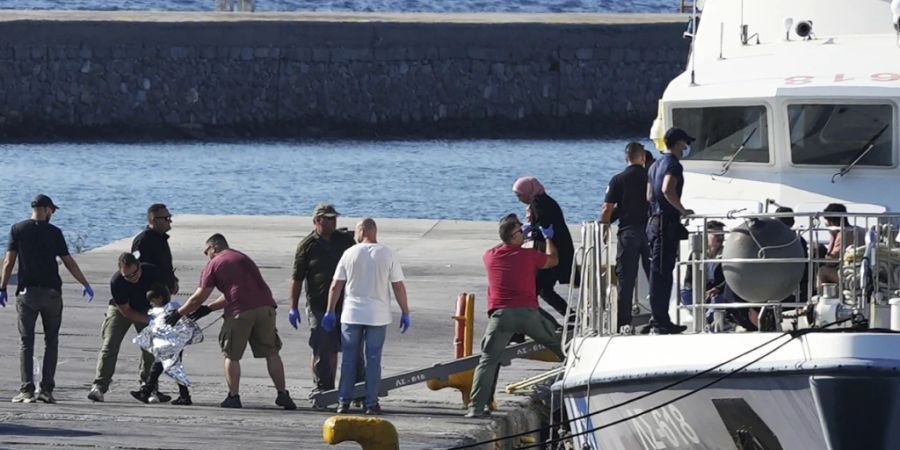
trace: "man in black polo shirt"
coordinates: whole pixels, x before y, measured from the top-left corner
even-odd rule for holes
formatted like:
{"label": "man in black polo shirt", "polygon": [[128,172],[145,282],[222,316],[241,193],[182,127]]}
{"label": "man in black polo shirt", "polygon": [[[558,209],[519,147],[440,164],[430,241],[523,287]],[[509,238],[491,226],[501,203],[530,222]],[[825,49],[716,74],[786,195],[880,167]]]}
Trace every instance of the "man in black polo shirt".
{"label": "man in black polo shirt", "polygon": [[58,208],[48,196],[40,194],[31,201],[32,214],[30,219],[14,224],[11,229],[6,257],[0,279],[0,304],[5,307],[7,296],[6,288],[17,260],[19,264],[16,304],[18,317],[18,327],[21,339],[20,361],[21,391],[11,401],[15,403],[30,403],[35,401],[35,391],[33,365],[35,329],[38,314],[42,318],[45,345],[40,393],[37,399],[47,403],[56,403],[52,393],[55,386],[54,380],[58,354],[58,338],[63,309],[61,293],[62,281],[60,277],[56,257],[60,258],[67,269],[82,286],[82,294],[92,300],[93,291],[74,259],[69,253],[64,237],[60,229],[49,223],[52,216]]}
{"label": "man in black polo shirt", "polygon": [[[102,344],[98,357],[96,373],[88,399],[102,403],[113,376],[121,344],[128,330],[133,325],[138,333],[148,324],[147,311],[151,308],[145,294],[155,284],[164,284],[165,278],[160,270],[152,264],[140,263],[132,253],[122,253],[118,259],[118,271],[111,277],[110,288],[112,295],[101,330]],[[153,355],[142,350],[141,373],[141,381],[144,382],[148,379],[154,359]],[[160,402],[169,396],[161,395]]]}
{"label": "man in black polo shirt", "polygon": [[642,145],[636,142],[630,142],[625,149],[625,154],[628,165],[626,169],[612,178],[609,183],[605,199],[601,211],[601,222],[607,225],[611,222],[615,211],[619,220],[616,265],[618,280],[618,306],[617,323],[619,328],[631,325],[633,300],[639,264],[642,255],[649,253],[645,229],[647,223],[649,206],[646,194],[648,176],[644,167],[646,151]]}
{"label": "man in black polo shirt", "polygon": [[[333,205],[323,203],[316,206],[313,216],[314,230],[299,243],[295,254],[290,291],[291,309],[289,313],[290,324],[296,329],[300,321],[298,307],[302,284],[306,283],[307,313],[310,329],[309,344],[313,351],[311,364],[315,385],[312,394],[334,389],[337,364],[337,354],[341,345],[340,325],[335,326],[331,331],[325,331],[321,326],[321,321],[327,309],[329,289],[338,263],[345,250],[356,244],[353,234],[336,228],[338,214]],[[357,367],[365,367],[361,357]],[[339,305],[337,315],[339,319],[340,309]]]}
{"label": "man in black polo shirt", "polygon": [[157,203],[150,206],[147,211],[147,218],[148,226],[134,238],[132,245],[132,253],[136,253],[140,262],[152,264],[158,268],[165,280],[165,284],[172,295],[178,293],[178,279],[174,274],[173,259],[168,241],[169,237],[167,233],[171,228],[172,217],[165,204]]}

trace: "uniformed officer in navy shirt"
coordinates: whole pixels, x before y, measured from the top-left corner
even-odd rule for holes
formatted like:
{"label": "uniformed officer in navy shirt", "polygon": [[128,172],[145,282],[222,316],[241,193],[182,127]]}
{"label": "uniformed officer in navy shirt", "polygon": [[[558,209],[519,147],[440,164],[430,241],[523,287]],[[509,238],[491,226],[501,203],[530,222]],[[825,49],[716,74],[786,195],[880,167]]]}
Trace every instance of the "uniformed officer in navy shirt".
{"label": "uniformed officer in navy shirt", "polygon": [[631,326],[634,293],[641,256],[649,251],[645,229],[648,219],[648,202],[646,194],[648,178],[646,169],[644,168],[647,152],[640,143],[632,142],[625,147],[625,154],[628,165],[626,169],[616,175],[610,180],[601,212],[601,222],[608,225],[616,214],[619,220],[617,239],[616,269],[618,278],[618,302],[617,327]]}
{"label": "uniformed officer in navy shirt", "polygon": [[681,199],[684,186],[683,168],[680,161],[689,154],[689,144],[695,140],[682,129],[673,127],[666,132],[664,139],[666,149],[663,154],[649,169],[647,191],[651,215],[646,230],[650,248],[650,299],[652,316],[651,327],[659,334],[675,334],[683,332],[687,327],[673,324],[668,313],[673,283],[673,273],[678,253],[680,240],[686,238],[686,231],[679,221],[682,216],[691,215],[693,211],[683,206]]}

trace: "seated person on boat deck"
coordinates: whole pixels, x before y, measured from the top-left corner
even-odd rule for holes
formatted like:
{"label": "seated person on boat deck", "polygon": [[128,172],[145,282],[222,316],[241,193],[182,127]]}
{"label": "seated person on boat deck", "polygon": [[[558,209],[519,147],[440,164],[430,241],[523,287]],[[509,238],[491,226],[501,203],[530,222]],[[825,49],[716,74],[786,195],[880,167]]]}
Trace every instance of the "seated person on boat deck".
{"label": "seated person on boat deck", "polygon": [[[726,303],[743,302],[726,284],[721,262],[705,262],[703,269],[705,281],[704,286],[704,297],[706,303]],[[707,239],[705,259],[709,260],[721,258],[724,242],[724,225],[721,221],[711,220],[707,222]],[[725,317],[749,330],[755,330],[755,312],[747,309],[734,309],[728,311]],[[683,305],[691,305],[693,301],[693,271],[690,266],[686,266],[684,282],[680,291],[680,298]],[[707,323],[712,323],[715,310],[709,309],[706,313]]]}
{"label": "seated person on boat deck", "polygon": [[[721,264],[717,262],[705,262],[703,269],[705,280],[704,287],[705,291],[704,297],[708,303],[725,303],[725,280]],[[707,223],[707,242],[705,259],[717,259],[721,257],[724,241],[724,223],[712,220]],[[683,286],[679,293],[682,304],[690,306],[693,302],[693,271],[691,266],[686,266]],[[711,320],[713,310],[708,310],[707,319]]]}
{"label": "seated person on boat deck", "polygon": [[[834,261],[824,263],[818,268],[817,279],[817,289],[819,293],[823,283],[838,283],[840,259],[843,251],[852,246],[865,245],[865,230],[861,227],[850,224],[846,217],[835,216],[831,217],[825,216],[826,225],[829,229],[830,239],[826,249],[825,258]],[[833,203],[826,206],[823,212],[847,213],[846,205]]]}

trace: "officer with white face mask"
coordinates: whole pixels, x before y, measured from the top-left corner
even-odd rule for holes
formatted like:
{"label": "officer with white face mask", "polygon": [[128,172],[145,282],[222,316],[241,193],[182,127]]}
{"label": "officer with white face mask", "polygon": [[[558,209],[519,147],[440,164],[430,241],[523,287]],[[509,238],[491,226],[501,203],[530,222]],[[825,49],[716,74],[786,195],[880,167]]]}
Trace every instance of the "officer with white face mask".
{"label": "officer with white face mask", "polygon": [[673,127],[668,130],[664,137],[666,148],[662,156],[651,167],[648,173],[647,198],[650,204],[650,218],[648,222],[646,232],[650,248],[650,299],[652,315],[651,328],[659,334],[675,334],[683,332],[687,327],[673,324],[667,311],[673,283],[673,272],[679,249],[679,240],[686,238],[686,231],[680,223],[681,216],[692,215],[693,211],[684,207],[681,202],[684,185],[683,168],[679,160],[686,158],[690,143],[695,140],[682,129]]}

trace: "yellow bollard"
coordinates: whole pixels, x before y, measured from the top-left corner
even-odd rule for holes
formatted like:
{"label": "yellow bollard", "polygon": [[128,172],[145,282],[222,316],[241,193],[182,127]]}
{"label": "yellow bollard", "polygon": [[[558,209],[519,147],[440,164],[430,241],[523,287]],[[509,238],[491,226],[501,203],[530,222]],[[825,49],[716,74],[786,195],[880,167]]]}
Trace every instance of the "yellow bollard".
{"label": "yellow bollard", "polygon": [[464,407],[468,409],[471,399],[471,394],[473,386],[474,370],[467,370],[469,371],[455,373],[449,375],[447,380],[429,379],[426,384],[430,390],[438,390],[449,387],[460,391],[462,398]]}
{"label": "yellow bollard", "polygon": [[350,441],[359,443],[363,450],[399,450],[399,438],[395,427],[389,422],[383,419],[372,417],[348,416],[332,416],[325,421],[322,429],[324,442],[331,445],[335,445],[344,442]]}

